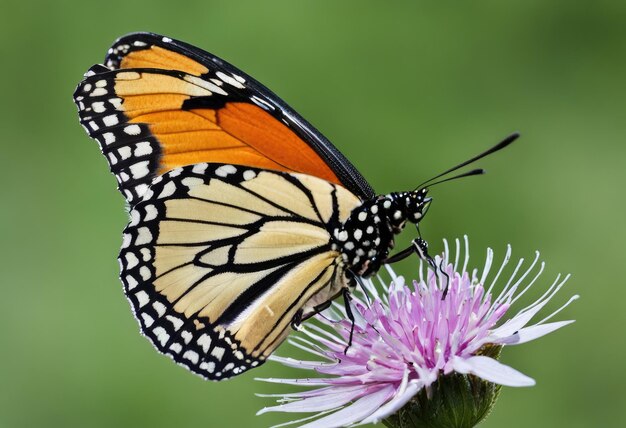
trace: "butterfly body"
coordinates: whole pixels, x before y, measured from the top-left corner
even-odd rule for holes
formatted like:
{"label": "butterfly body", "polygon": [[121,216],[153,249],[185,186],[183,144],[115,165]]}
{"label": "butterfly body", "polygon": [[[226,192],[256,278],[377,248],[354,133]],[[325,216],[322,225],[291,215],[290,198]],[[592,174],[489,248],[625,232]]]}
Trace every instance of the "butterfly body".
{"label": "butterfly body", "polygon": [[394,246],[394,238],[408,222],[419,224],[430,202],[426,189],[377,196],[357,170],[329,141],[263,85],[221,59],[185,43],[149,33],[135,33],[119,39],[109,51],[103,65],[92,66],[74,94],[82,125],[98,143],[130,208],[130,221],[124,231],[119,263],[124,290],[143,333],[158,350],[206,379],[219,380],[237,375],[264,362],[292,330],[293,326],[322,310],[329,302],[355,285],[357,276],[369,277],[378,271]]}

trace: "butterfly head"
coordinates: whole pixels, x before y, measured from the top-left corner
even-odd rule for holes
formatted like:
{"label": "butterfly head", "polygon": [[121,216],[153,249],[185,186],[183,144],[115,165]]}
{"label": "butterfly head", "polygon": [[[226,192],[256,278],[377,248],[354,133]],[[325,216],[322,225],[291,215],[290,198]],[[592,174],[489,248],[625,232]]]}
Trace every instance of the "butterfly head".
{"label": "butterfly head", "polygon": [[427,187],[416,190],[408,192],[391,193],[389,196],[392,201],[392,206],[395,211],[388,214],[389,221],[396,232],[403,228],[407,221],[415,224],[419,223],[426,213],[433,198],[427,197],[428,191]]}

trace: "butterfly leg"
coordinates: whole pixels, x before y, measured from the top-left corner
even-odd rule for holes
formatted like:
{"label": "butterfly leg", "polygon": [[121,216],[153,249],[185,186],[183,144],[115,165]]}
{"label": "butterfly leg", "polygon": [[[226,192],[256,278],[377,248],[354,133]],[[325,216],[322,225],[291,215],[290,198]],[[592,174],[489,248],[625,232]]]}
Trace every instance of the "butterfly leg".
{"label": "butterfly leg", "polygon": [[343,291],[344,303],[347,317],[351,322],[351,327],[350,331],[348,344],[344,350],[344,354],[346,354],[352,343],[354,329],[355,323],[355,319],[350,305],[351,299],[350,291],[348,288],[344,288]]}
{"label": "butterfly leg", "polygon": [[332,305],[332,300],[329,300],[318,305],[314,307],[312,311],[305,316],[301,308],[294,316],[291,323],[291,327],[295,330],[298,331],[303,321],[305,321],[328,308]]}

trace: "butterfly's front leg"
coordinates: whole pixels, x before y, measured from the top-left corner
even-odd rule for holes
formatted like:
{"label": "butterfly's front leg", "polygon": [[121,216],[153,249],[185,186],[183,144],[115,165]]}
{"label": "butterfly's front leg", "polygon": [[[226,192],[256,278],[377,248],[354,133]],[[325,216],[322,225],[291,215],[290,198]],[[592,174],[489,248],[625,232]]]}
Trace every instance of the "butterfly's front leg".
{"label": "butterfly's front leg", "polygon": [[318,305],[314,307],[312,311],[311,311],[305,315],[302,309],[298,310],[294,316],[292,320],[291,325],[294,330],[298,331],[302,322],[307,320],[313,316],[323,311],[331,306],[333,300],[329,300]]}

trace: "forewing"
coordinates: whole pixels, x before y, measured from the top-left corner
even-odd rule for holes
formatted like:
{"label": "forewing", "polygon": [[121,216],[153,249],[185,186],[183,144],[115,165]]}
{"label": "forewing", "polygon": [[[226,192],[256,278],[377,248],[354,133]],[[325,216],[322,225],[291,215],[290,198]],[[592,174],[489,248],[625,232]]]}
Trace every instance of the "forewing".
{"label": "forewing", "polygon": [[361,202],[342,187],[314,177],[220,164],[203,163],[173,170],[158,178],[131,211],[131,220],[124,232],[124,243],[120,255],[121,279],[142,331],[159,350],[196,373],[213,380],[228,378],[263,363],[289,332],[293,316],[314,296],[317,301],[332,298],[331,285],[343,273],[337,262],[338,252],[331,248],[330,230]]}
{"label": "forewing", "polygon": [[116,176],[121,190],[131,203],[141,195],[152,178],[174,168],[201,162],[230,163],[290,172],[300,172],[342,185],[364,200],[374,195],[372,189],[351,163],[320,133],[268,89],[235,67],[208,53],[185,43],[149,33],[135,33],[119,39],[109,51],[104,66],[93,66],[74,94],[82,123],[89,134],[98,141]]}

